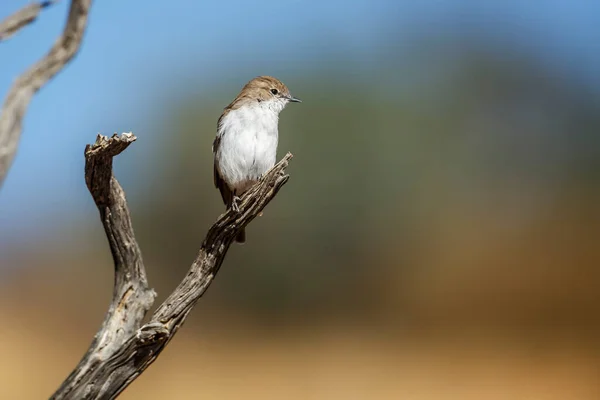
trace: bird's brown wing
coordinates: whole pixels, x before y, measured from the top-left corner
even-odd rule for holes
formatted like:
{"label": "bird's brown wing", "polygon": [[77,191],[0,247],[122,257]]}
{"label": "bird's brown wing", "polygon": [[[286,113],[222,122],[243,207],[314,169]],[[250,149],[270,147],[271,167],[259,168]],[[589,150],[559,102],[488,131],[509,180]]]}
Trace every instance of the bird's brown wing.
{"label": "bird's brown wing", "polygon": [[[219,189],[223,201],[227,208],[231,206],[233,195],[228,186],[221,176],[217,166],[217,152],[221,142],[221,135],[222,134],[218,133],[214,140],[212,148],[214,157],[214,183],[215,187]],[[221,116],[218,121],[218,132],[223,116],[227,114],[227,109]]]}
{"label": "bird's brown wing", "polygon": [[219,189],[222,198],[225,205],[229,208],[231,205],[233,196],[228,186],[225,182],[221,177],[215,162],[214,169],[214,177],[215,187]]}
{"label": "bird's brown wing", "polygon": [[215,185],[219,190],[224,203],[228,209],[231,205],[233,196],[228,186],[220,176],[215,165],[214,171],[215,179]]}
{"label": "bird's brown wing", "polygon": [[[214,169],[214,183],[216,188],[218,188],[221,194],[223,201],[228,209],[231,207],[233,199],[233,194],[226,183],[222,178],[217,167],[217,163],[216,150],[220,142],[220,136],[217,136],[213,144],[213,150],[215,154]],[[238,233],[235,239],[236,242],[241,243],[245,243],[246,239],[245,228],[242,228]]]}

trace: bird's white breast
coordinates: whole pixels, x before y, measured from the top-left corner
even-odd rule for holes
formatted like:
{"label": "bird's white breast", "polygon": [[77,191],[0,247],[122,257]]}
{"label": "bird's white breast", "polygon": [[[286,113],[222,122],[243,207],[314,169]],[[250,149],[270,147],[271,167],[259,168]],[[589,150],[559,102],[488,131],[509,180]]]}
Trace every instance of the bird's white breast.
{"label": "bird's white breast", "polygon": [[217,134],[221,135],[221,141],[216,155],[217,159],[217,166],[222,177],[228,185],[239,193],[244,191],[273,166],[275,162],[278,140],[278,118],[279,110],[274,109],[267,104],[258,103],[247,105],[231,111],[223,117]]}

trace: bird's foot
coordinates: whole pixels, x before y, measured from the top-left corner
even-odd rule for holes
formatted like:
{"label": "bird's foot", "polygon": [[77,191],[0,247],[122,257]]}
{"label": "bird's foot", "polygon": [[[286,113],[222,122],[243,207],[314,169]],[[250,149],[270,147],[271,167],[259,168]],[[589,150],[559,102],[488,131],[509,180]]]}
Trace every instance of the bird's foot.
{"label": "bird's foot", "polygon": [[232,202],[231,207],[233,211],[239,214],[240,213],[239,204],[239,203],[241,200],[239,197],[234,195],[232,199]]}

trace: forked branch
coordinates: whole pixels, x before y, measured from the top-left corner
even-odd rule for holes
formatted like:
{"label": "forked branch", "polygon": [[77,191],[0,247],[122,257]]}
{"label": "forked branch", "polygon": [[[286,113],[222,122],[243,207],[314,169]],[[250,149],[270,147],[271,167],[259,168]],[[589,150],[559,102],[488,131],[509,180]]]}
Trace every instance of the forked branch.
{"label": "forked branch", "polygon": [[242,196],[238,213],[230,210],[219,217],[209,230],[189,271],[176,289],[157,309],[148,323],[142,325],[142,319],[153,303],[154,293],[147,285],[142,257],[134,235],[124,192],[112,173],[112,158],[122,152],[136,139],[132,133],[109,138],[99,135],[94,145],[87,145],[85,152],[86,164],[85,173],[87,186],[98,208],[108,239],[115,265],[115,284],[113,298],[104,322],[83,359],[51,399],[114,399],[154,361],[179,329],[194,306],[210,285],[218,272],[227,252],[237,233],[257,216],[274,197],[290,177],[284,172],[292,156],[290,152],[264,176],[261,180]]}

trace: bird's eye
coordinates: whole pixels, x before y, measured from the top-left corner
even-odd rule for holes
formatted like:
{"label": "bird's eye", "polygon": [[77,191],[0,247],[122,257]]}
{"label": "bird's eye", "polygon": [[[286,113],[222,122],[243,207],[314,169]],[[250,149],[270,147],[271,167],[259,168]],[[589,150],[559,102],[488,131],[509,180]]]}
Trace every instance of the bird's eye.
{"label": "bird's eye", "polygon": [[277,95],[278,94],[278,90],[273,88],[273,89],[270,90],[270,91],[273,95]]}

